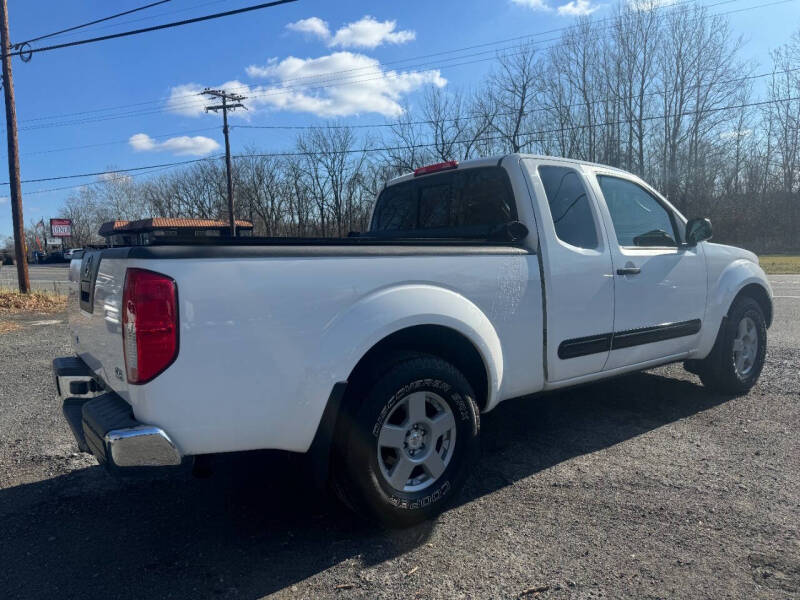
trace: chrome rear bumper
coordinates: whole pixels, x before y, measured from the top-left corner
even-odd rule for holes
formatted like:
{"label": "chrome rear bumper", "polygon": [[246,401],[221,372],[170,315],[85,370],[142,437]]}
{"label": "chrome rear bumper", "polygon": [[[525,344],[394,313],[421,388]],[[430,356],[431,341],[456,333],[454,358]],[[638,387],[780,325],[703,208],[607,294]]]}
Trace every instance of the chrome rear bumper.
{"label": "chrome rear bumper", "polygon": [[175,445],[166,433],[161,428],[142,424],[135,427],[111,430],[105,434],[104,439],[111,462],[118,467],[172,466],[181,464],[182,458],[180,453]]}
{"label": "chrome rear bumper", "polygon": [[[103,391],[102,383],[98,382],[85,364],[76,357],[68,357],[54,360],[53,366],[57,389],[62,401],[62,410],[81,451],[93,454],[99,462],[114,470],[118,468],[178,466],[184,458],[167,433],[156,426],[141,423],[135,419],[131,407],[122,398],[112,391]],[[78,396],[69,395],[73,391],[81,392]]]}

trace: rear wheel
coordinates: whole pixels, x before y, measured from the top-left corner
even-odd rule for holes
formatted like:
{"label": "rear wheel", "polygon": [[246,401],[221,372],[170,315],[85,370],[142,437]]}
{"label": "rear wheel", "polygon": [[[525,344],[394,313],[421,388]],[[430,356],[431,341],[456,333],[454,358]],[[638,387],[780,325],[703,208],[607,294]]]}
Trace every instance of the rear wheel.
{"label": "rear wheel", "polygon": [[368,386],[359,405],[352,408],[347,418],[348,424],[337,433],[334,473],[337,490],[348,505],[357,512],[391,526],[409,526],[438,515],[461,487],[470,467],[476,461],[478,452],[479,416],[473,391],[464,376],[449,363],[437,357],[426,355],[412,355],[390,366],[372,385]]}
{"label": "rear wheel", "polygon": [[753,298],[743,297],[735,301],[719,333],[718,338],[710,355],[696,364],[696,370],[705,386],[714,391],[727,394],[744,394],[755,385],[760,375],[766,357],[766,321],[760,305]]}

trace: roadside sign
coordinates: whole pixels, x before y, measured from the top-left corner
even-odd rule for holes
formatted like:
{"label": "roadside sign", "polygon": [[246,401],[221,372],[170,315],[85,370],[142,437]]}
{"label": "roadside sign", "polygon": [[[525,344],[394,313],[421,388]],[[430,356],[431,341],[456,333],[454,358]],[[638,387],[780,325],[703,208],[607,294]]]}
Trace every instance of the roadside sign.
{"label": "roadside sign", "polygon": [[50,219],[51,237],[71,237],[71,229],[72,223],[71,219]]}

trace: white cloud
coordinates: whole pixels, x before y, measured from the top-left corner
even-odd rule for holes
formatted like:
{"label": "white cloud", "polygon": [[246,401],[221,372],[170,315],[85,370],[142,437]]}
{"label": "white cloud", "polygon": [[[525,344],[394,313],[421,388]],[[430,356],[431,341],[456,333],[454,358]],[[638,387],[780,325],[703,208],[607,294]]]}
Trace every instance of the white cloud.
{"label": "white cloud", "polygon": [[220,147],[217,141],[210,138],[202,136],[181,136],[170,138],[160,143],[145,133],[139,133],[129,137],[129,144],[135,151],[140,152],[164,151],[179,155],[203,156],[212,152]]}
{"label": "white cloud", "polygon": [[746,128],[748,129],[734,130],[730,130],[719,133],[719,138],[723,140],[728,140],[736,138],[742,138],[750,136],[752,133],[752,129]]}
{"label": "white cloud", "polygon": [[[248,77],[267,80],[263,85],[248,85],[236,80],[213,87],[245,95],[244,102],[251,112],[266,109],[311,113],[323,117],[341,117],[365,113],[375,113],[389,117],[396,117],[403,113],[401,102],[405,96],[428,84],[443,87],[447,83],[438,70],[416,71],[386,71],[378,60],[360,53],[343,50],[315,58],[271,58],[264,64],[247,66],[246,71]],[[359,20],[345,25],[332,33],[327,22],[317,17],[312,17],[287,24],[287,29],[319,37],[330,47],[357,47],[374,48],[382,44],[400,44],[415,39],[415,32],[406,30],[398,31],[396,21],[378,21],[368,15]],[[166,105],[170,112],[185,116],[199,116],[205,112],[205,107],[216,102],[200,94],[206,86],[194,82],[172,87]],[[131,139],[131,145],[138,144],[140,150],[163,149],[167,142],[156,145],[150,138]],[[241,117],[248,113],[234,113]]]}
{"label": "white cloud", "polygon": [[414,40],[416,35],[413,31],[407,30],[395,31],[397,21],[378,21],[368,15],[357,21],[346,25],[338,30],[329,43],[330,47],[355,47],[374,48],[384,43],[401,44]]}
{"label": "white cloud", "polygon": [[111,182],[118,182],[121,184],[129,184],[133,181],[133,177],[124,173],[115,172],[111,172],[103,173],[97,177],[98,181]]}
{"label": "white cloud", "polygon": [[[207,86],[194,83],[190,83],[172,87],[167,102],[167,109],[171,112],[185,116],[197,116],[205,113],[205,107],[218,104],[220,99],[203,95],[202,92]],[[249,96],[251,91],[249,86],[236,80],[231,80],[213,88]]]}
{"label": "white cloud", "polygon": [[312,35],[317,37],[323,41],[330,47],[352,48],[357,47],[372,49],[385,43],[394,44],[402,44],[414,40],[416,36],[415,31],[405,30],[396,31],[397,24],[395,20],[379,21],[368,15],[357,21],[346,24],[332,34],[327,22],[317,17],[312,17],[287,24],[287,29]]}
{"label": "white cloud", "polygon": [[[404,112],[399,102],[403,96],[414,91],[427,84],[443,87],[447,83],[438,70],[405,72],[385,71],[378,60],[361,54],[342,51],[316,58],[303,59],[290,56],[282,60],[272,59],[264,66],[252,65],[246,70],[251,77],[270,78],[274,83],[251,88],[252,95],[247,101],[250,106],[265,106],[273,109],[312,113],[324,117],[340,117],[364,113],[376,113],[389,117],[396,117]],[[332,75],[343,71],[349,73],[339,82],[332,82]],[[319,88],[314,88],[314,80],[321,82]],[[309,85],[298,88],[298,81]]]}
{"label": "white cloud", "polygon": [[171,112],[187,116],[196,116],[205,112],[205,107],[208,103],[209,98],[200,95],[205,86],[192,83],[175,86],[171,88],[170,96],[167,102],[167,108]]}
{"label": "white cloud", "polygon": [[668,6],[676,3],[678,0],[629,0],[628,4],[633,10],[646,11],[656,9],[664,6]]}
{"label": "white cloud", "polygon": [[552,9],[542,0],[511,0],[512,3],[521,6],[537,11],[548,11]]}
{"label": "white cloud", "polygon": [[0,205],[5,204],[8,202],[9,198],[7,197],[0,197]]}
{"label": "white cloud", "polygon": [[315,35],[321,39],[326,40],[330,39],[330,30],[327,22],[317,17],[312,17],[300,20],[286,25],[286,28],[293,31]]}
{"label": "white cloud", "polygon": [[569,0],[571,1],[563,5],[559,6],[557,10],[559,15],[566,16],[584,16],[592,14],[601,7],[597,5],[591,5],[590,0]]}

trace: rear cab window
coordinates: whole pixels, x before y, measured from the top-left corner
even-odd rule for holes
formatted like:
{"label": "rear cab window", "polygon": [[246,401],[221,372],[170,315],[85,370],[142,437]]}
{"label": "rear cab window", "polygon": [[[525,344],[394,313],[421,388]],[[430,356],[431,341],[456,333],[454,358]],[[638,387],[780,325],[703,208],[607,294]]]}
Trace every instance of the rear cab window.
{"label": "rear cab window", "polygon": [[499,226],[517,220],[516,206],[508,175],[500,166],[461,169],[424,176],[387,187],[382,191],[377,200],[370,228],[370,235],[435,239],[440,238],[462,238],[485,239],[491,236]]}

